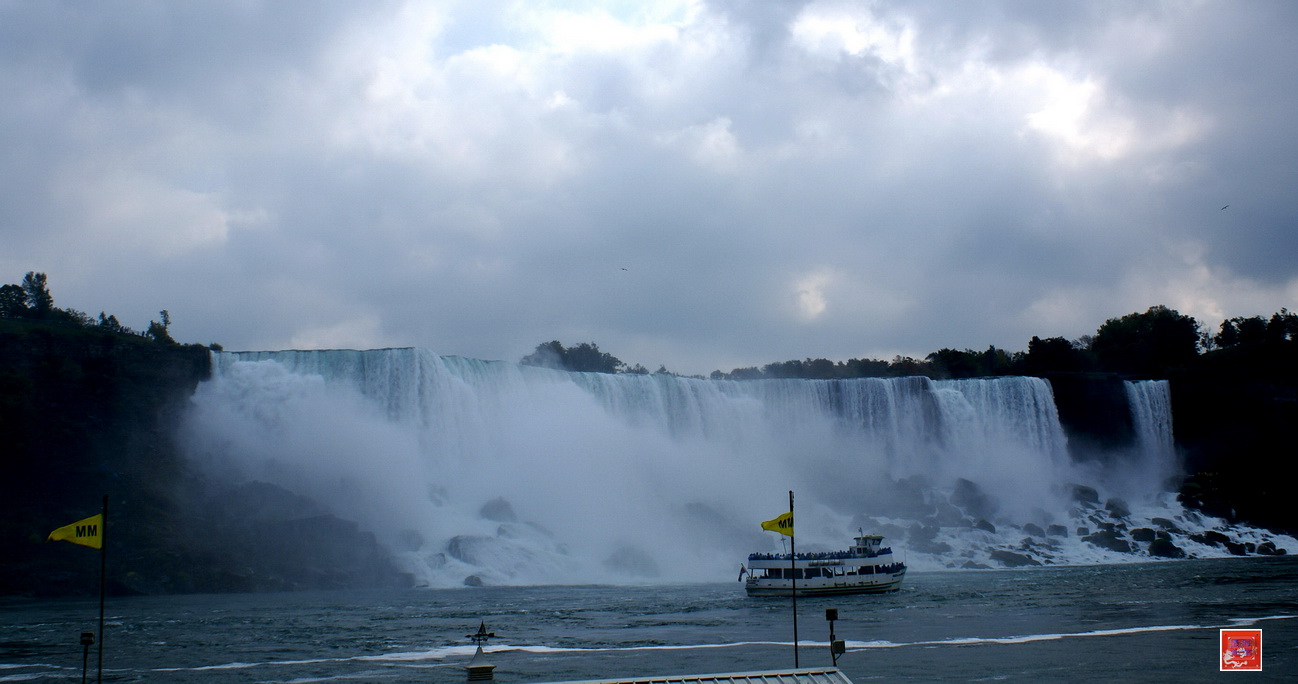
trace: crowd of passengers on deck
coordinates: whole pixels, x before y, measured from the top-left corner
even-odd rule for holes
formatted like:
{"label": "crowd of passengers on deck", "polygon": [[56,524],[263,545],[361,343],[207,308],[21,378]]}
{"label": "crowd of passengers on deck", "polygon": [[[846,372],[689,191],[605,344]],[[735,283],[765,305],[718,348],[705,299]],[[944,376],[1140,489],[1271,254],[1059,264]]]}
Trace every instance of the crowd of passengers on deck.
{"label": "crowd of passengers on deck", "polygon": [[[822,552],[818,553],[797,553],[793,560],[838,560],[864,557],[871,558],[892,552],[890,547],[885,547],[876,552],[866,552],[862,555],[849,551]],[[789,560],[789,554],[752,553],[748,555],[750,561],[779,560]]]}

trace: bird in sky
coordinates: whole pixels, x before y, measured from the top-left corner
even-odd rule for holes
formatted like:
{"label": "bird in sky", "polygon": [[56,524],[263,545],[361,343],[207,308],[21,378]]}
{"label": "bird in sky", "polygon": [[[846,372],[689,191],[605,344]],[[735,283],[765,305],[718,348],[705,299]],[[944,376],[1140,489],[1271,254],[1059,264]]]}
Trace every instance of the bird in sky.
{"label": "bird in sky", "polygon": [[1224,210],[1230,206],[1229,204],[1222,207],[1221,210]]}

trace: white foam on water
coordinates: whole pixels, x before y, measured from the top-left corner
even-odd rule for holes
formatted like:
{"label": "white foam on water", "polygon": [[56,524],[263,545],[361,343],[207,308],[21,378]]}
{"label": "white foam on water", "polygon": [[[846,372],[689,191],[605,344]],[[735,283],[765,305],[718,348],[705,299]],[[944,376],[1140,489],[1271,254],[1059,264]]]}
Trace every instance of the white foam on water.
{"label": "white foam on water", "polygon": [[[961,646],[987,644],[999,644],[1012,645],[1077,638],[1106,637],[1146,633],[1201,630],[1211,630],[1256,624],[1263,621],[1292,619],[1298,616],[1290,615],[1276,615],[1251,618],[1231,619],[1228,624],[1194,625],[1155,625],[1073,632],[1049,633],[1018,635],[1002,637],[961,637],[937,640],[908,642],[868,641],[846,641],[847,651],[866,650],[876,648],[894,648],[920,646]],[[806,645],[828,645],[802,643]]]}

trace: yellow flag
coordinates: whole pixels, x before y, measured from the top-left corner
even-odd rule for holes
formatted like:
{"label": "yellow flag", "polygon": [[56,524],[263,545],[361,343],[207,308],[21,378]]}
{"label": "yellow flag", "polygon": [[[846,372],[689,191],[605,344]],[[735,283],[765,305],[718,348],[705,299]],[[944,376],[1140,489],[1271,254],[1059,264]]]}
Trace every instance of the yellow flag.
{"label": "yellow flag", "polygon": [[786,512],[775,518],[761,523],[761,527],[765,530],[774,531],[792,537],[794,536],[794,521],[792,512]]}
{"label": "yellow flag", "polygon": [[97,548],[102,548],[103,525],[103,514],[98,514],[59,528],[50,533],[46,541],[65,540],[77,544]]}

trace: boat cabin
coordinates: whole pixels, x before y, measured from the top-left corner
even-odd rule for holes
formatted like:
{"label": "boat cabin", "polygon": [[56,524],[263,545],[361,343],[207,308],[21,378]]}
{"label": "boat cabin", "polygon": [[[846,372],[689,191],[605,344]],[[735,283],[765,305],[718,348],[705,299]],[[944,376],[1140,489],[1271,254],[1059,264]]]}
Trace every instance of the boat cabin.
{"label": "boat cabin", "polygon": [[883,536],[879,535],[863,535],[854,537],[855,542],[851,548],[851,553],[869,557],[874,557],[880,553]]}

